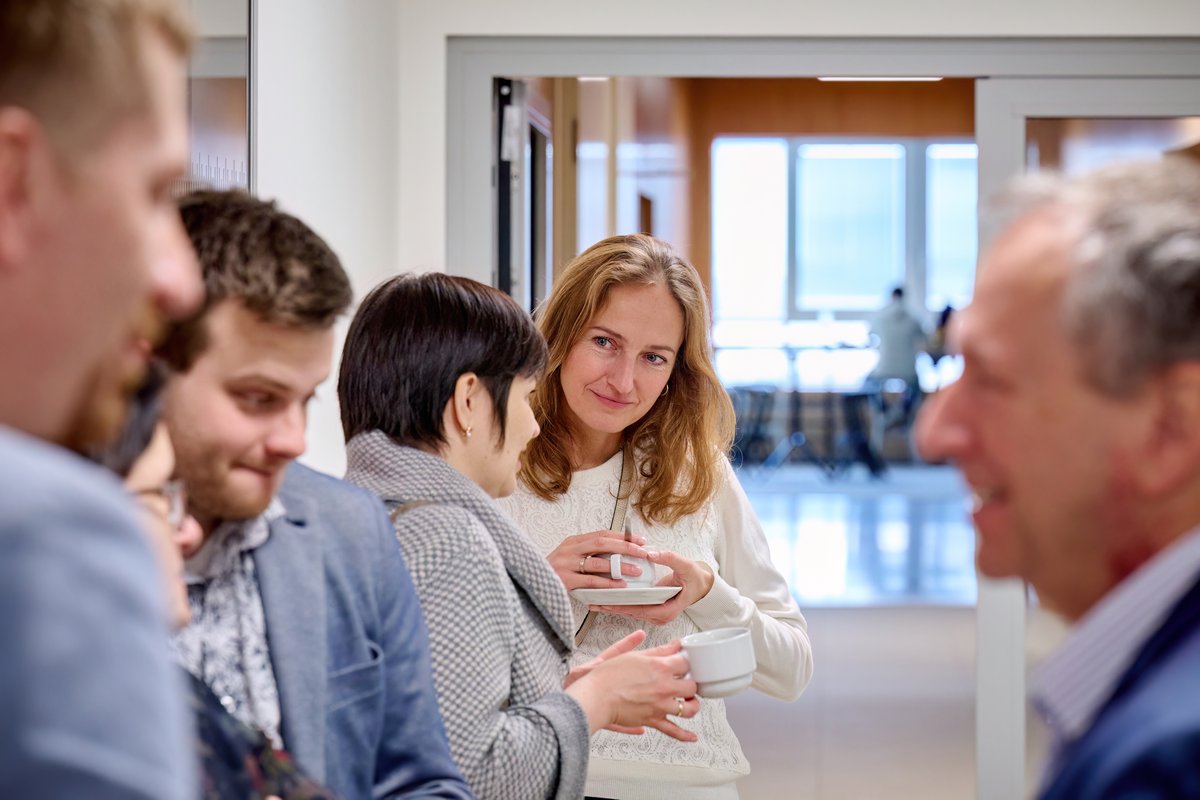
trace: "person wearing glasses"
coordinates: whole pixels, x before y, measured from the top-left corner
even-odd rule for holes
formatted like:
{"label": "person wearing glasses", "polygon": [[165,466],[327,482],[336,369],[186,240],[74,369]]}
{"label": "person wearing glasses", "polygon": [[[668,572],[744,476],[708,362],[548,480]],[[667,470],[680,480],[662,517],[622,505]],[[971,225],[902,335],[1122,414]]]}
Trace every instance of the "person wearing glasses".
{"label": "person wearing glasses", "polygon": [[[170,618],[175,628],[186,626],[191,617],[183,571],[183,556],[196,552],[202,541],[200,525],[187,511],[187,498],[183,482],[174,478],[175,453],[167,427],[159,418],[161,393],[167,370],[155,363],[133,397],[123,429],[112,443],[92,453],[92,458],[118,475],[141,509],[143,523],[161,567]],[[234,718],[203,682],[180,670],[188,690],[194,721],[196,756],[200,765],[199,797],[205,800],[332,800],[334,795],[304,775],[285,752],[273,750],[267,736]]]}
{"label": "person wearing glasses", "polygon": [[163,572],[170,621],[175,629],[186,625],[190,617],[183,577],[181,550],[195,549],[199,542],[198,524],[186,511],[186,494],[182,482],[173,478],[174,452],[166,426],[159,419],[160,395],[165,382],[165,371],[159,364],[153,364],[145,380],[132,397],[124,426],[115,440],[103,447],[94,449],[92,455],[95,460],[122,478],[128,491],[137,502],[142,512],[142,519]]}

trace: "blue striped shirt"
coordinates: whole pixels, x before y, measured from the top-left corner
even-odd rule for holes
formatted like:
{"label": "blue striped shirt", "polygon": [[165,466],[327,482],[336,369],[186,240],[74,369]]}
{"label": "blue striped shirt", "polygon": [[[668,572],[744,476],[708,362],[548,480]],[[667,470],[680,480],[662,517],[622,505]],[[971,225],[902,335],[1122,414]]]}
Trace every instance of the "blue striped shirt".
{"label": "blue striped shirt", "polygon": [[1037,669],[1033,680],[1034,704],[1050,731],[1052,741],[1044,783],[1054,771],[1054,757],[1063,747],[1086,732],[1143,646],[1164,621],[1173,607],[1194,583],[1200,570],[1200,529],[1196,529],[1156,555],[1102,598],[1076,625],[1062,646]]}

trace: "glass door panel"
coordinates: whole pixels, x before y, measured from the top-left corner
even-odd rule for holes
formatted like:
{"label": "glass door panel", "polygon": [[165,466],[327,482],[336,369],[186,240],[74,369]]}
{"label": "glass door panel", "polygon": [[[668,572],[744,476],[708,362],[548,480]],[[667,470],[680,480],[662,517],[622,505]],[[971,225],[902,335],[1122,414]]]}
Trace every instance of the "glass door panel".
{"label": "glass door panel", "polygon": [[[980,198],[988,198],[1016,175],[1029,169],[1048,168],[1073,173],[1116,161],[1155,158],[1167,153],[1195,151],[1200,140],[1200,78],[1134,79],[1097,79],[984,79],[977,81],[976,108]],[[1034,793],[1041,770],[1043,739],[1041,727],[1026,705],[1027,674],[1066,634],[1064,625],[1032,602],[1020,581],[979,580],[976,720],[978,795],[979,800],[1009,800]],[[979,228],[982,248],[996,232],[984,217]]]}

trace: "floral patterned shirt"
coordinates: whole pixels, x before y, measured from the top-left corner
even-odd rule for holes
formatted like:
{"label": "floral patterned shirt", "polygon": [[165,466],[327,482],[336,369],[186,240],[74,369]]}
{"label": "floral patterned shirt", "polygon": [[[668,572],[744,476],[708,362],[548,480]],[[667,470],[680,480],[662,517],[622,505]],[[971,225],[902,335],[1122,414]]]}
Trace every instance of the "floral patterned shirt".
{"label": "floral patterned shirt", "polygon": [[223,707],[240,721],[263,732],[275,748],[281,748],[279,695],[268,648],[264,611],[252,553],[269,539],[270,523],[286,513],[277,497],[262,515],[249,520],[223,522],[209,537],[200,550],[185,562],[185,573],[192,622],[173,637],[172,646],[179,664],[210,687]]}

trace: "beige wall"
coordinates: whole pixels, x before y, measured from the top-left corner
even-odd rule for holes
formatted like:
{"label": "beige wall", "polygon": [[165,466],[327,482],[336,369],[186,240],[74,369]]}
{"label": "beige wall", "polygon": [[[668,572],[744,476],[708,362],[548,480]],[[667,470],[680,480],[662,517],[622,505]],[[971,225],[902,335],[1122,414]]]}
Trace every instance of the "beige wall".
{"label": "beige wall", "polygon": [[[692,184],[690,172],[690,118],[686,81],[672,78],[639,77],[621,79],[630,95],[629,110],[632,118],[627,141],[632,145],[628,158],[621,159],[620,172],[625,181],[624,210],[618,232],[647,232],[670,242],[687,256],[690,233],[690,191]],[[648,230],[640,224],[639,202],[642,197],[652,204],[652,225]]]}
{"label": "beige wall", "polygon": [[247,33],[249,0],[187,0],[187,4],[192,14],[197,30],[203,37],[245,37]]}
{"label": "beige wall", "polygon": [[223,170],[225,177],[246,172],[248,161],[247,81],[243,78],[194,78],[189,81],[189,108],[191,147],[194,176],[198,166],[214,166]]}
{"label": "beige wall", "polygon": [[[396,73],[395,29],[396,15],[393,0],[351,0],[345,4],[314,0],[259,0],[256,36],[256,136],[253,157],[261,196],[277,199],[282,208],[297,215],[321,235],[340,256],[359,299],[382,279],[400,270],[395,250],[398,180],[396,168],[398,110],[393,78]],[[315,401],[310,406],[306,463],[337,476],[344,471],[344,451],[334,379],[319,387]],[[338,351],[347,320],[338,327]],[[404,186],[409,195],[420,193],[419,187]]]}

